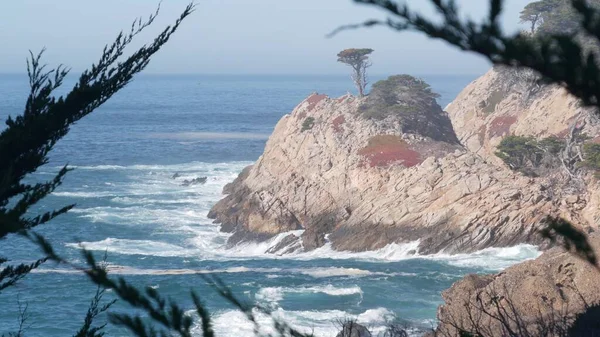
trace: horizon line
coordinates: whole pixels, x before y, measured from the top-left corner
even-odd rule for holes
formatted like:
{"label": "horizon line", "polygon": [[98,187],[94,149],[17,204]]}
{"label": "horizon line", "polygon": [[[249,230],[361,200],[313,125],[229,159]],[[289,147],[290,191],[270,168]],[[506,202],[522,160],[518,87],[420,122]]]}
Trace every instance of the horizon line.
{"label": "horizon line", "polygon": [[[349,76],[349,74],[333,73],[319,74],[315,73],[311,74],[303,73],[192,73],[170,72],[142,72],[136,75],[147,76],[224,76],[269,76],[278,77],[285,76],[308,77],[320,77]],[[399,72],[397,73],[375,74],[370,74],[371,77],[387,77],[402,74],[407,74],[413,76],[481,76],[486,72],[460,73],[405,73]],[[0,75],[20,75],[27,76],[27,72],[8,72],[0,71]],[[81,72],[73,71],[69,74],[72,75],[78,74]]]}

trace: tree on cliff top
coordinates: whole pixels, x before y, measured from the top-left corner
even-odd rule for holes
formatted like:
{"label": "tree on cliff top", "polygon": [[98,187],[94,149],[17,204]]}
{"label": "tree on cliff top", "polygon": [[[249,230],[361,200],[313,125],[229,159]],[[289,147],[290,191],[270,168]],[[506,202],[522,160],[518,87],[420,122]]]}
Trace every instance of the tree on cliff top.
{"label": "tree on cliff top", "polygon": [[352,69],[352,73],[351,77],[359,93],[360,97],[364,96],[366,87],[368,83],[366,70],[372,65],[369,60],[369,56],[373,51],[373,49],[366,48],[358,49],[352,48],[343,50],[337,54],[339,62],[349,65]]}
{"label": "tree on cliff top", "polygon": [[561,0],[543,0],[541,1],[537,1],[530,3],[521,11],[520,15],[521,23],[525,23],[529,22],[531,25],[531,34],[534,34],[539,23],[541,23],[544,19],[544,15],[547,14],[560,4],[559,1]]}

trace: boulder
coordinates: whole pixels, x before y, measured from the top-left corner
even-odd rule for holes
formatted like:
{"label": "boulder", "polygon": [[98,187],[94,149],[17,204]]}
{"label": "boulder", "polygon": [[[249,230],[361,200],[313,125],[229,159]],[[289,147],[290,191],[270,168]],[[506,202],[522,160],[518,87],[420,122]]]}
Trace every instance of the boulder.
{"label": "boulder", "polygon": [[357,323],[353,321],[349,321],[344,323],[340,332],[335,337],[371,337],[372,335],[368,329],[362,325]]}
{"label": "boulder", "polygon": [[[522,328],[521,336],[592,336],[599,332],[600,312],[598,308],[600,301],[600,270],[589,263],[557,246],[547,251],[536,259],[524,262],[493,275],[468,275],[441,294],[445,303],[439,307],[437,316],[439,323],[436,336],[459,336],[457,326],[469,332],[480,331],[481,337],[510,335],[509,330],[518,331]],[[596,252],[600,252],[600,235],[593,234],[589,238]],[[507,326],[491,316],[506,317]],[[580,333],[565,333],[572,330]],[[545,333],[540,333],[541,329],[547,329]]]}
{"label": "boulder", "polygon": [[191,186],[201,184],[205,184],[207,180],[207,177],[198,177],[200,178],[196,178],[189,180],[187,180],[187,179],[182,182],[181,186],[188,187],[186,186]]}

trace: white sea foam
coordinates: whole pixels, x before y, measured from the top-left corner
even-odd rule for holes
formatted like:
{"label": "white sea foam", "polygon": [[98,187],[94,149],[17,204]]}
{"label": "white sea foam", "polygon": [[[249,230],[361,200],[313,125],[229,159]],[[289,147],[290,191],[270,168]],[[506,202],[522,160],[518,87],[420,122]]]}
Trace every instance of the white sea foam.
{"label": "white sea foam", "polygon": [[[462,267],[484,268],[490,270],[499,270],[523,260],[537,257],[540,253],[534,246],[522,245],[509,248],[491,248],[475,253],[454,255],[440,254],[424,256],[418,254],[419,241],[400,244],[394,243],[375,251],[363,252],[335,251],[330,243],[310,252],[303,252],[299,241],[294,245],[295,252],[290,254],[266,254],[290,234],[300,236],[302,231],[282,233],[269,240],[259,243],[246,243],[227,248],[225,244],[229,234],[221,232],[206,216],[208,211],[221,196],[222,187],[233,179],[250,162],[216,163],[193,162],[173,165],[139,165],[123,166],[113,165],[81,166],[80,170],[122,170],[129,180],[118,182],[105,182],[100,185],[55,192],[55,196],[86,198],[110,197],[111,206],[76,208],[72,212],[93,222],[106,223],[128,226],[148,226],[149,233],[185,233],[189,237],[184,246],[153,240],[134,240],[130,238],[108,238],[95,242],[84,242],[85,247],[92,250],[107,250],[112,253],[125,254],[192,257],[205,260],[287,259],[298,260],[328,259],[345,260],[358,260],[370,262],[393,262],[411,259],[431,259]],[[357,276],[369,275],[369,271],[338,268],[306,270],[302,273],[315,277]],[[180,180],[206,175],[209,179],[205,185],[183,187]],[[177,179],[171,178],[175,172],[182,175]],[[77,247],[73,242],[69,247]]]}
{"label": "white sea foam", "polygon": [[[345,276],[354,277],[361,277],[380,274],[389,276],[395,274],[386,274],[351,268],[332,267],[314,268],[291,268],[287,269],[277,268],[259,268],[240,266],[218,269],[193,269],[189,268],[185,269],[142,269],[129,266],[125,266],[109,264],[108,267],[109,274],[122,275],[183,275],[206,274],[233,273],[265,273],[267,278],[276,278],[281,277],[281,273],[307,275],[316,278],[324,278]],[[33,271],[35,273],[56,273],[77,274],[82,271],[66,268],[41,268]],[[323,288],[319,292],[316,288],[309,291],[334,294],[339,290]],[[358,292],[359,289],[353,288],[347,289],[343,288],[338,292]]]}
{"label": "white sea foam", "polygon": [[[346,319],[356,319],[358,323],[368,326],[372,332],[376,335],[385,328],[385,323],[394,318],[394,314],[384,308],[369,309],[364,312],[357,315],[340,310],[300,311],[289,311],[279,308],[272,312],[272,317],[282,321],[301,332],[308,333],[314,333],[315,336],[322,337],[336,336],[340,329],[338,321]],[[223,336],[245,336],[254,335],[254,327],[252,323],[248,321],[244,314],[238,311],[230,310],[216,313],[213,323],[216,335]],[[257,313],[255,315],[260,328],[259,335],[269,335],[275,332],[272,319],[263,314]],[[197,324],[194,331],[196,335],[200,335],[200,328]]]}
{"label": "white sea foam", "polygon": [[162,242],[147,240],[134,240],[124,239],[108,238],[104,240],[93,242],[67,243],[66,246],[71,247],[78,248],[82,247],[89,250],[97,250],[128,255],[148,255],[165,257],[182,256],[190,256],[191,252],[185,248],[175,245]]}
{"label": "white sea foam", "polygon": [[[131,165],[127,166],[115,165],[76,166],[69,166],[69,167],[81,170],[136,170],[160,172],[168,171],[173,173],[177,172],[196,171],[227,171],[239,173],[240,169],[253,163],[251,162],[243,162],[238,162],[213,163],[199,162],[192,162],[179,164],[163,165]],[[52,168],[61,170],[62,166]]]}
{"label": "white sea foam", "polygon": [[490,271],[501,270],[519,262],[537,257],[542,254],[536,246],[524,244],[511,247],[495,248],[489,248],[469,254],[447,254],[441,253],[430,255],[418,255],[419,240],[402,244],[394,243],[373,251],[359,252],[337,251],[333,249],[330,242],[319,248],[308,252],[298,251],[294,253],[282,255],[272,254],[266,254],[267,251],[276,245],[289,234],[301,235],[301,231],[294,231],[280,234],[270,240],[259,243],[246,243],[235,247],[223,253],[231,258],[241,258],[245,257],[302,260],[323,259],[346,260],[359,260],[369,262],[396,262],[411,259],[425,259],[445,262],[451,265],[460,267],[483,268]]}
{"label": "white sea foam", "polygon": [[489,248],[468,254],[458,254],[450,255],[441,253],[430,256],[427,258],[444,261],[452,265],[462,267],[470,267],[483,268],[489,270],[501,270],[520,262],[527,260],[536,258],[541,255],[541,251],[536,246],[523,244],[511,247],[497,248]]}
{"label": "white sea foam", "polygon": [[268,287],[262,288],[256,293],[255,298],[257,300],[263,302],[275,303],[282,300],[286,294],[294,293],[297,294],[317,294],[319,293],[331,296],[340,296],[359,295],[362,301],[363,291],[359,286],[343,287],[336,287],[330,284],[322,286],[300,287]]}
{"label": "white sea foam", "polygon": [[316,278],[339,277],[343,276],[354,277],[362,277],[372,275],[377,273],[366,270],[359,269],[355,268],[331,267],[323,267],[321,268],[317,267],[315,268],[291,269],[291,271],[310,276]]}

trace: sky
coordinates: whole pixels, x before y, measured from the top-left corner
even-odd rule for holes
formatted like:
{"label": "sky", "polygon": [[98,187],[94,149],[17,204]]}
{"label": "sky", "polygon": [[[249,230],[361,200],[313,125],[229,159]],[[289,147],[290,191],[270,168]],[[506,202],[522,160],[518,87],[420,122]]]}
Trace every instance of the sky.
{"label": "sky", "polygon": [[[373,48],[371,73],[380,75],[404,73],[426,75],[482,74],[490,67],[489,63],[478,56],[459,51],[443,42],[430,39],[418,33],[393,31],[385,27],[367,28],[345,31],[327,39],[326,34],[341,25],[360,22],[373,18],[386,19],[386,12],[369,6],[356,4],[351,0],[196,0],[196,11],[187,19],[168,43],[151,62],[145,73],[168,74],[302,74],[319,75],[346,74],[348,70],[336,60],[336,53],[345,48]],[[105,0],[101,1],[81,0],[2,0],[0,4],[0,73],[21,73],[25,71],[25,61],[29,50],[36,52],[46,47],[44,59],[50,65],[64,64],[80,72],[98,59],[103,47],[114,39],[120,30],[129,28],[133,19],[153,13],[160,1],[148,0]],[[137,38],[131,49],[149,41],[159,32],[178,17],[189,1],[183,0],[162,0],[160,15],[153,25]],[[503,24],[507,32],[523,28],[519,23],[519,13],[529,0],[506,0]],[[488,0],[456,0],[466,15],[474,19],[486,16]],[[413,8],[434,17],[428,0],[407,0]]]}

